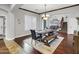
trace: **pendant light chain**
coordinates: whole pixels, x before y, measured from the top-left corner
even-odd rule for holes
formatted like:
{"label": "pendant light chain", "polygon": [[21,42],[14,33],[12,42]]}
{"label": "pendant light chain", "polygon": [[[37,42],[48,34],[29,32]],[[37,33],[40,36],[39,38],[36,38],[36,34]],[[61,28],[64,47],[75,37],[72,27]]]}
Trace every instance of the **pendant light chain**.
{"label": "pendant light chain", "polygon": [[45,18],[46,16],[46,3],[45,5]]}
{"label": "pendant light chain", "polygon": [[43,20],[47,20],[49,16],[50,15],[45,14],[47,13],[46,10],[46,6],[48,5],[44,4],[44,9],[45,7],[44,14],[43,13],[42,17]]}

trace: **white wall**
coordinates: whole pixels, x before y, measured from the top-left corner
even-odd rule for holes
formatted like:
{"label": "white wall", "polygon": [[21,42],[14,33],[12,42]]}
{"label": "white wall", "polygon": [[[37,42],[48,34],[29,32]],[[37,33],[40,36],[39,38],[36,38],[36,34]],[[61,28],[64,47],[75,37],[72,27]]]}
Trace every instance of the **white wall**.
{"label": "white wall", "polygon": [[[37,17],[37,24],[36,25],[37,29],[41,27],[39,25],[40,21],[39,23],[40,19],[39,21],[39,15],[35,14],[25,11],[18,9],[15,11],[14,10],[15,17],[14,15],[15,19],[15,37],[19,37],[27,35],[31,34],[30,33],[30,31],[25,31],[25,26],[24,28],[25,23],[24,25],[25,21],[24,23],[25,17],[25,15],[32,15]],[[19,24],[19,22],[20,22],[20,23]]]}
{"label": "white wall", "polygon": [[7,17],[8,15],[8,17],[6,21],[6,39],[9,40],[13,40],[15,38],[14,27],[14,17],[13,13],[9,12],[8,13]]}
{"label": "white wall", "polygon": [[[61,10],[57,11],[55,11],[48,13],[50,15],[50,19],[52,16],[52,18],[56,18],[61,19],[62,17],[66,18],[66,17],[68,18],[64,20],[67,22],[68,22],[68,34],[73,34],[75,32],[73,31],[77,29],[77,24],[76,17],[79,17],[79,6],[75,6],[77,7],[73,7]],[[72,27],[72,28],[71,29],[71,27]]]}
{"label": "white wall", "polygon": [[11,12],[9,7],[6,5],[2,5],[4,4],[0,5],[0,16],[5,16],[5,39],[9,40],[13,40],[14,38],[14,16],[12,12]]}
{"label": "white wall", "polygon": [[[10,40],[12,40],[16,38],[17,37],[26,36],[24,35],[29,35],[30,33],[30,31],[25,31],[24,22],[25,18],[24,20],[25,17],[23,16],[28,15],[33,15],[37,17],[37,19],[36,28],[39,29],[41,28],[39,24],[40,24],[39,15],[35,14],[25,11],[19,10],[17,9],[11,12],[9,8],[10,7],[8,7],[4,5],[0,5],[0,16],[5,16],[6,18],[6,22],[5,27],[6,25],[5,34],[6,35],[5,39]],[[21,22],[20,24],[18,23]],[[18,22],[18,20],[19,20],[19,21]]]}
{"label": "white wall", "polygon": [[[37,28],[38,29],[42,28],[40,26],[40,22],[39,18],[40,20],[39,15],[25,11],[19,10],[17,9],[11,12],[10,8],[8,6],[4,5],[0,5],[0,16],[5,16],[6,20],[5,23],[6,21],[5,27],[6,25],[5,34],[6,35],[5,39],[10,40],[12,40],[16,38],[17,37],[26,36],[24,35],[29,35],[30,33],[30,31],[25,31],[24,23],[24,19],[25,17],[23,16],[28,15],[33,15],[37,17],[36,29]],[[22,23],[19,24],[20,21]],[[18,21],[19,19],[19,22]]]}
{"label": "white wall", "polygon": [[[6,33],[6,38],[9,40],[11,40],[15,38],[16,37],[25,36],[23,35],[28,35],[29,33],[29,31],[25,31],[24,26],[24,15],[33,15],[37,16],[37,25],[36,23],[37,29],[42,29],[42,21],[40,16],[39,18],[39,15],[24,11],[20,10],[14,10],[14,12],[11,12],[9,9],[9,7],[5,6],[2,7],[2,5],[0,5],[0,16],[5,16],[6,18],[6,29],[5,33],[6,31],[5,35]],[[77,7],[74,7],[66,9],[61,10],[48,13],[50,16],[51,17],[56,17],[60,19],[62,16],[66,17],[67,15],[68,27],[68,34],[73,34],[74,30],[76,30],[77,26],[76,28],[77,25],[75,24],[77,23],[75,19],[75,17],[79,17],[79,6],[75,6]],[[18,21],[19,19],[21,23],[19,25]],[[2,8],[2,9],[1,10],[1,8]],[[66,20],[65,19],[65,21],[66,21]],[[72,27],[72,28],[71,29],[71,27]]]}
{"label": "white wall", "polygon": [[74,32],[77,28],[77,22],[76,18],[72,17],[71,17],[69,18],[68,19],[68,34],[73,34]]}

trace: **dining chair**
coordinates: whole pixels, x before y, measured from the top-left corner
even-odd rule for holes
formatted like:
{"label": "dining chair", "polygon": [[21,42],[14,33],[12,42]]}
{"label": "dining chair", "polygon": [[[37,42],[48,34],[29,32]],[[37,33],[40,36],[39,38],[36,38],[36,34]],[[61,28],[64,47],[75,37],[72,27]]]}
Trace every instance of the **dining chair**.
{"label": "dining chair", "polygon": [[35,41],[35,46],[37,41],[41,41],[42,37],[42,36],[36,33],[34,29],[33,31],[31,28],[30,32],[31,30],[31,35],[33,40],[30,42],[32,43],[34,39]]}

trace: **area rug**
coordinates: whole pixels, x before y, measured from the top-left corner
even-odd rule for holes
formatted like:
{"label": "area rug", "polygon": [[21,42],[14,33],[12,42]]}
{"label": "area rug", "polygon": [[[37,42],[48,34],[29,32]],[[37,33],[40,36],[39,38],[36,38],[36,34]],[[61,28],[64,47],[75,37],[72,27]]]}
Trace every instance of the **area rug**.
{"label": "area rug", "polygon": [[41,42],[37,42],[35,46],[35,42],[34,39],[32,43],[31,44],[32,38],[27,38],[29,39],[24,40],[24,44],[26,44],[26,43],[33,47],[35,47],[33,48],[44,54],[50,54],[54,53],[54,52],[61,42],[63,41],[64,37],[62,37],[58,36],[58,39],[56,39],[50,43],[50,47]]}

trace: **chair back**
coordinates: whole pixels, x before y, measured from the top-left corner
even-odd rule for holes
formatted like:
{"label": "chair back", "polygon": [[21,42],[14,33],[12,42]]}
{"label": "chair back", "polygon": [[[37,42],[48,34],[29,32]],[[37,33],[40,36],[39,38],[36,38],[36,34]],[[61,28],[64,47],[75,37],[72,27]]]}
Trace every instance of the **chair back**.
{"label": "chair back", "polygon": [[50,26],[50,29],[54,29],[54,30],[58,29],[58,26],[52,26],[54,25]]}
{"label": "chair back", "polygon": [[31,32],[32,39],[35,39],[36,41],[36,34],[35,30],[30,30]]}

